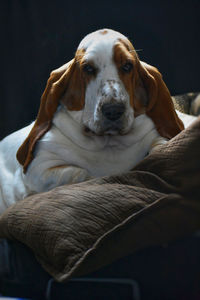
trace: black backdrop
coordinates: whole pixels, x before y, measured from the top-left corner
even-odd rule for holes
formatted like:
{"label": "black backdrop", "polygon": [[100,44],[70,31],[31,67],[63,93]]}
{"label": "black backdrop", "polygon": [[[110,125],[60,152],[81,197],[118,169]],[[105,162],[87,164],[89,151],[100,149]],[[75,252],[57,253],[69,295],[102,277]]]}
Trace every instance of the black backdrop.
{"label": "black backdrop", "polygon": [[35,117],[38,109],[40,98],[51,70],[59,66],[72,58],[79,42],[86,34],[95,30],[106,27],[120,31],[131,39],[136,49],[143,49],[138,53],[141,59],[159,68],[172,94],[177,94],[192,91],[200,91],[199,73],[200,65],[200,37],[199,30],[200,20],[199,16],[200,10],[200,0],[178,1],[129,0],[113,1],[106,0],[96,1],[74,1],[1,0],[0,7],[1,66],[0,79],[1,84],[0,105],[0,138],[30,123]]}

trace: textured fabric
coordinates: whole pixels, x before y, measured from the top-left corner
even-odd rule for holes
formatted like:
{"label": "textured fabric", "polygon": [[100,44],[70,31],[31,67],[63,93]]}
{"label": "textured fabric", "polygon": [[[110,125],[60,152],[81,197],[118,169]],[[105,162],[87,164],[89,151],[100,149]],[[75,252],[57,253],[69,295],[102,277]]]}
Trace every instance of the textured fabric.
{"label": "textured fabric", "polygon": [[[199,100],[198,103],[195,103],[198,96],[199,98],[200,94],[200,93],[188,93],[186,94],[173,96],[172,98],[175,108],[176,109],[183,113],[195,115],[198,115],[200,110],[198,110],[200,101],[199,103]],[[198,106],[198,108],[195,107]]]}
{"label": "textured fabric", "polygon": [[87,274],[119,258],[151,245],[161,245],[180,237],[187,235],[200,228],[200,162],[199,158],[200,148],[200,117],[192,126],[175,137],[166,145],[147,157],[129,173],[120,176],[95,179],[84,183],[59,187],[49,192],[28,197],[8,209],[0,218],[0,237],[16,239],[24,243],[33,250],[37,258],[44,268],[58,281],[65,281],[73,276]]}

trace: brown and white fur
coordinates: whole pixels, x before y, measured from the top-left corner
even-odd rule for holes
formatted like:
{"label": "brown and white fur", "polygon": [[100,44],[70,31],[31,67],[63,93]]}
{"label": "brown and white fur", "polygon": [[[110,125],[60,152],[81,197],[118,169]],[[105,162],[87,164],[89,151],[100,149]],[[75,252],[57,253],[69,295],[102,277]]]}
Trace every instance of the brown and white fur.
{"label": "brown and white fur", "polygon": [[[113,30],[105,29],[90,33],[82,40],[76,52],[74,59],[51,73],[45,90],[42,96],[40,107],[36,121],[30,125],[10,135],[0,142],[0,214],[13,203],[31,194],[47,191],[59,185],[82,182],[90,178],[118,174],[129,171],[152,150],[152,147],[165,143],[185,128],[174,108],[169,92],[157,69],[139,60],[137,54],[129,40],[121,34]],[[184,115],[185,123],[190,122],[194,119]]]}

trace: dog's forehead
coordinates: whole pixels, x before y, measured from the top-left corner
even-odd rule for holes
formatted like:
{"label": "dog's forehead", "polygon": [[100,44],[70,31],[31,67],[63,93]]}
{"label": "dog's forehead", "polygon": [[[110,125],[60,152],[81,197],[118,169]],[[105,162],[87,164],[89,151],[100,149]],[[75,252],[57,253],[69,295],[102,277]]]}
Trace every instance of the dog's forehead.
{"label": "dog's forehead", "polygon": [[98,58],[102,60],[111,59],[113,55],[113,50],[114,46],[118,40],[122,39],[123,40],[128,40],[124,35],[116,31],[109,29],[102,29],[89,34],[83,39],[79,45],[78,49],[84,49],[85,53],[84,57],[86,58],[84,59],[89,59]]}

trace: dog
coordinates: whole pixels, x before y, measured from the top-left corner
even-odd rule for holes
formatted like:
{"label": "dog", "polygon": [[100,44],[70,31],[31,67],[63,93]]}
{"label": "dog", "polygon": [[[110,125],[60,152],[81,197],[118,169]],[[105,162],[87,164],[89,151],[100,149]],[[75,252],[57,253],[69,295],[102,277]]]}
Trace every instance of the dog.
{"label": "dog", "polygon": [[81,182],[96,177],[117,175],[130,170],[149,153],[158,146],[165,143],[184,129],[183,121],[186,126],[193,121],[192,117],[179,114],[179,117],[174,108],[170,94],[158,70],[154,67],[140,61],[132,44],[123,34],[110,29],[101,29],[86,36],[79,45],[74,58],[69,62],[51,73],[41,100],[39,111],[36,120],[30,125],[8,136],[0,142],[0,163],[1,167],[0,180],[0,212],[2,213],[7,207],[31,194],[47,191],[61,185]]}

